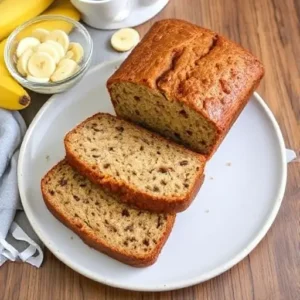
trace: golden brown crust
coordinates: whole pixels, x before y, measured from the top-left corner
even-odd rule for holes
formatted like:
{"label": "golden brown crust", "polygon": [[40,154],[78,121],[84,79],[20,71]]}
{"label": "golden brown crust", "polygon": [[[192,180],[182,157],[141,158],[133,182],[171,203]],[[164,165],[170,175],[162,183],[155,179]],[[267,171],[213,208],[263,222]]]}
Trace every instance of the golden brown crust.
{"label": "golden brown crust", "polygon": [[[41,181],[41,189],[44,201],[47,207],[52,214],[61,222],[71,230],[77,234],[86,244],[95,249],[119,261],[132,266],[137,267],[144,267],[152,265],[157,259],[172,230],[176,218],[176,214],[171,214],[167,216],[167,226],[166,230],[164,234],[158,242],[156,247],[154,251],[149,254],[142,257],[134,256],[122,251],[121,249],[113,248],[106,244],[104,240],[99,239],[88,231],[85,224],[75,219],[70,219],[65,216],[51,201],[51,195],[47,192],[46,185],[47,179],[51,174],[56,166],[54,166],[43,178]],[[57,164],[63,163],[62,161]]]}
{"label": "golden brown crust", "polygon": [[[72,152],[69,140],[70,136],[79,129],[84,126],[85,123],[99,115],[110,115],[103,113],[99,113],[92,116],[81,123],[66,135],[64,140],[66,153],[66,159],[70,165],[74,168],[81,174],[86,177],[94,183],[102,186],[114,193],[118,195],[121,201],[135,206],[138,208],[160,213],[176,213],[181,212],[188,208],[194,199],[204,180],[204,168],[206,160],[204,156],[192,152],[186,149],[182,146],[176,144],[176,146],[181,148],[195,156],[199,161],[202,168],[199,168],[197,176],[195,176],[195,180],[188,193],[183,197],[178,197],[174,196],[173,198],[154,196],[134,188],[122,182],[118,181],[112,177],[101,173],[97,170],[93,170],[90,166],[82,162],[75,153]],[[164,140],[164,138],[154,133],[153,134],[158,140]],[[137,125],[135,126],[142,129],[140,130],[146,130]],[[167,141],[171,144],[175,144],[173,141]]]}
{"label": "golden brown crust", "polygon": [[156,22],[140,43],[132,52],[119,68],[107,81],[107,87],[110,92],[113,84],[121,82],[129,82],[148,87],[154,92],[165,94],[166,101],[173,99],[186,104],[213,124],[217,132],[216,145],[208,156],[214,152],[251,96],[250,92],[254,91],[264,74],[263,66],[254,56],[237,44],[216,33],[181,20],[170,19]]}
{"label": "golden brown crust", "polygon": [[241,112],[244,108],[248,102],[248,101],[252,95],[255,91],[259,84],[260,80],[260,79],[254,83],[253,87],[244,98],[240,105],[238,110],[235,111],[232,115],[231,123],[229,125],[223,132],[219,134],[215,144],[210,153],[206,157],[208,161],[213,155],[216,151],[223,140],[226,136],[228,132],[232,126],[239,116]]}

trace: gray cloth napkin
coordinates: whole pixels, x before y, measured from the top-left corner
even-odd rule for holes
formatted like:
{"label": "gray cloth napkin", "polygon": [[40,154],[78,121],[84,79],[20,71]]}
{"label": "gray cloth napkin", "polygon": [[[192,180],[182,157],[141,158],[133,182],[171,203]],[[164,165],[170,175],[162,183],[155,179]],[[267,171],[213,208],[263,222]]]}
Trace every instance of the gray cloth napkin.
{"label": "gray cloth napkin", "polygon": [[43,258],[43,253],[39,244],[39,241],[32,229],[22,209],[18,190],[17,179],[17,165],[19,152],[19,148],[26,130],[26,126],[24,121],[19,113],[0,109],[0,267],[6,260],[19,260],[27,262],[38,267],[41,265]]}

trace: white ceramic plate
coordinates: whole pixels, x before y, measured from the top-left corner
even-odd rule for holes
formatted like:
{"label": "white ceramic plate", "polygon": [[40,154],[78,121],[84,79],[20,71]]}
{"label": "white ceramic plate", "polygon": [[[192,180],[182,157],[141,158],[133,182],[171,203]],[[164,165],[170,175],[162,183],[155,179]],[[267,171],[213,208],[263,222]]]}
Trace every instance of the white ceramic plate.
{"label": "white ceramic plate", "polygon": [[53,217],[44,204],[40,190],[40,181],[43,175],[56,163],[64,157],[63,137],[67,131],[86,118],[99,111],[114,113],[105,85],[106,81],[122,61],[115,61],[102,64],[92,69],[77,86],[65,93],[54,96],[43,107],[33,121],[26,135],[20,153],[18,173],[20,193],[25,211],[35,231],[48,248],[64,263],[78,272],[92,279],[112,286],[134,290],[153,291],[177,289],[195,284],[211,278],[227,270],[244,258],[262,239],[271,225],[279,209],[286,185],[286,162],[284,142],[279,128],[271,112],[261,98],[255,94],[233,127],[216,154],[207,166],[205,183],[193,203],[188,210],[178,215],[174,228],[156,264],[148,268],[138,269],[120,263],[88,247],[74,234]]}

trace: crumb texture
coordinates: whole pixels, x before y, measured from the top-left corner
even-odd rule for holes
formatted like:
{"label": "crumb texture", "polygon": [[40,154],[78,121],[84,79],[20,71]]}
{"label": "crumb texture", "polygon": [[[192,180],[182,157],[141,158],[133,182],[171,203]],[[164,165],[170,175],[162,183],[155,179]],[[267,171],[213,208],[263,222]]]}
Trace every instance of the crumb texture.
{"label": "crumb texture", "polygon": [[163,214],[152,213],[135,209],[128,206],[120,202],[114,195],[110,194],[80,175],[75,171],[64,161],[53,168],[44,178],[42,182],[42,188],[44,197],[59,214],[64,216],[64,219],[78,228],[83,230],[90,236],[100,244],[104,244],[115,252],[121,253],[126,256],[143,259],[154,254],[158,255],[159,249],[166,238],[166,233],[170,228],[170,219],[174,220],[175,216]]}
{"label": "crumb texture", "polygon": [[103,178],[114,178],[112,179],[142,193],[146,193],[154,197],[168,197],[171,202],[173,198],[184,197],[189,194],[198,178],[202,175],[204,166],[203,158],[196,154],[153,134],[150,132],[118,118],[105,114],[99,114],[90,118],[68,134],[66,138],[66,148],[89,168],[102,174]]}
{"label": "crumb texture", "polygon": [[231,126],[263,76],[264,72],[262,65],[254,56],[233,42],[212,31],[178,20],[162,20],[155,24],[112,77],[108,81],[107,85],[115,108],[118,115],[143,125],[188,146],[195,151],[205,154],[209,154]]}
{"label": "crumb texture", "polygon": [[187,145],[189,147],[204,154],[208,153],[216,138],[216,134],[214,126],[201,115],[194,110],[184,104],[177,101],[167,101],[162,94],[154,93],[148,88],[144,86],[131,83],[118,83],[111,86],[111,94],[115,104],[115,108],[118,115],[128,120],[136,123],[149,129],[155,130],[164,136],[169,137],[178,143]]}

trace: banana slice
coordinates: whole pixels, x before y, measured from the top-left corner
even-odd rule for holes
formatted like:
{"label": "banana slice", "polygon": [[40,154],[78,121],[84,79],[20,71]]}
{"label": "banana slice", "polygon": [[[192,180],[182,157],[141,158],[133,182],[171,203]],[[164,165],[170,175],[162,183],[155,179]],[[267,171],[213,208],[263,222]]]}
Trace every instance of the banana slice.
{"label": "banana slice", "polygon": [[78,63],[82,60],[84,53],[83,46],[82,48],[81,44],[75,42],[71,42],[69,46],[69,48],[66,54],[66,57],[72,59],[77,63]]}
{"label": "banana slice", "polygon": [[32,33],[31,36],[37,38],[41,43],[45,42],[45,41],[47,37],[50,33],[48,30],[40,28],[35,29]]}
{"label": "banana slice", "polygon": [[69,77],[74,73],[76,72],[77,68],[77,64],[74,60],[67,58],[63,58],[59,63],[55,71],[51,77],[50,76],[51,81],[53,81],[54,82],[63,80]]}
{"label": "banana slice", "polygon": [[67,54],[66,52],[65,58],[72,59],[73,55],[73,52],[71,51],[67,51]]}
{"label": "banana slice", "polygon": [[28,75],[28,71],[27,68],[28,62],[30,58],[33,54],[34,53],[32,49],[30,48],[23,53],[17,62],[17,69],[19,73],[23,76],[27,76]]}
{"label": "banana slice", "polygon": [[41,78],[47,78],[51,76],[55,70],[56,66],[56,64],[54,60],[48,53],[40,52],[35,52],[30,58],[27,66],[29,74],[30,75],[34,77]]}
{"label": "banana slice", "polygon": [[69,38],[67,34],[64,31],[60,30],[53,30],[55,31],[51,31],[49,35],[46,38],[47,42],[49,40],[55,41],[62,45],[64,49],[65,53],[66,52],[69,46]]}
{"label": "banana slice", "polygon": [[17,57],[19,57],[29,48],[33,48],[40,44],[40,42],[37,38],[31,37],[27,37],[21,40],[20,41],[17,47],[16,52]]}
{"label": "banana slice", "polygon": [[131,28],[123,28],[114,33],[111,38],[111,44],[114,49],[118,51],[123,52],[127,51],[131,49],[137,45],[140,39],[139,33],[135,30]]}
{"label": "banana slice", "polygon": [[26,78],[27,80],[38,83],[47,83],[49,82],[49,78],[40,78],[34,77],[30,75],[29,74]]}
{"label": "banana slice", "polygon": [[43,43],[39,45],[35,48],[36,53],[37,52],[42,52],[47,53],[54,59],[55,63],[58,63],[60,61],[61,57],[59,51],[58,51],[56,46],[50,43]]}
{"label": "banana slice", "polygon": [[47,43],[55,46],[58,53],[59,53],[60,59],[64,57],[65,55],[65,51],[61,44],[60,44],[57,42],[50,40],[46,41],[46,43]]}

